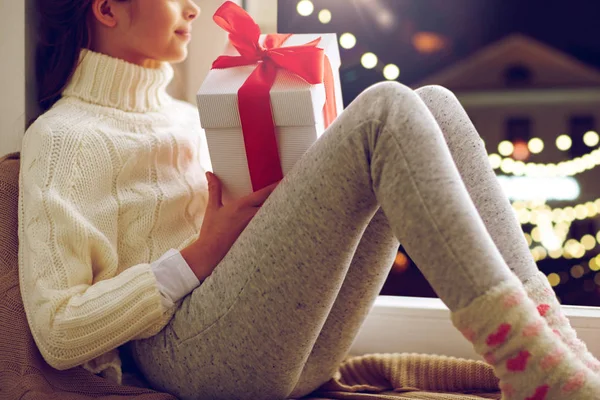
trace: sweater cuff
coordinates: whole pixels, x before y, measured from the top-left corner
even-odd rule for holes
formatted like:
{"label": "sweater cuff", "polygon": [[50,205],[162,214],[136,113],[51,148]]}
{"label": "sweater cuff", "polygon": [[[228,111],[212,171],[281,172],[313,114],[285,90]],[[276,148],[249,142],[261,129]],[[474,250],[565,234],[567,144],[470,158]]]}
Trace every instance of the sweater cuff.
{"label": "sweater cuff", "polygon": [[175,249],[170,249],[160,258],[151,264],[151,268],[155,275],[162,298],[163,305],[167,308],[173,307],[174,303],[187,295],[200,285],[200,282],[187,263],[179,251]]}

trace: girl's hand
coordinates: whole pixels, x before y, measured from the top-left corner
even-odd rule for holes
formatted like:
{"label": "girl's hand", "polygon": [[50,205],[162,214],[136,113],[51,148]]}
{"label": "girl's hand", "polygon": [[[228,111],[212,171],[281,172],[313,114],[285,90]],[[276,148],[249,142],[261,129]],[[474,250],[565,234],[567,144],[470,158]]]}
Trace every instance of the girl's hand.
{"label": "girl's hand", "polygon": [[206,279],[226,254],[264,202],[279,183],[275,183],[246,196],[231,202],[224,206],[222,202],[222,185],[218,177],[210,172],[207,172],[209,194],[208,203],[201,229],[198,239],[189,247],[181,251],[182,255],[186,260],[200,281]]}

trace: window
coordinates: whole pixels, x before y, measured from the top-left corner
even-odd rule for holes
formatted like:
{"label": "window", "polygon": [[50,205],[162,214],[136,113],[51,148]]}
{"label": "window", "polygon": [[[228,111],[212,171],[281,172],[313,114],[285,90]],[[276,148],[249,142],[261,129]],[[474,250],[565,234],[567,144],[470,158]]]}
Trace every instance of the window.
{"label": "window", "polygon": [[585,145],[583,138],[584,134],[589,131],[593,131],[596,129],[596,125],[594,116],[588,115],[575,115],[570,118],[569,123],[569,131],[572,141],[572,146],[570,150],[570,154],[572,158],[581,156],[588,153],[591,149]]}
{"label": "window", "polygon": [[[539,134],[533,124],[546,125],[545,118],[553,115],[546,105],[572,107],[560,93],[554,97],[538,96],[545,88],[553,92],[568,91],[560,81],[541,86],[540,76],[549,77],[553,74],[544,70],[550,63],[540,62],[530,66],[531,53],[526,50],[532,46],[554,58],[557,51],[576,57],[584,54],[580,51],[576,54],[563,45],[566,35],[572,45],[581,48],[582,38],[564,28],[555,38],[535,36],[536,32],[530,32],[534,39],[542,40],[545,46],[537,46],[521,34],[515,35],[515,26],[510,20],[496,21],[478,1],[473,6],[459,12],[442,2],[424,5],[422,0],[382,1],[378,3],[392,11],[401,29],[389,32],[379,26],[376,15],[366,1],[356,2],[352,9],[328,0],[312,0],[316,10],[310,17],[301,17],[296,10],[296,1],[278,0],[278,32],[293,33],[335,32],[339,35],[346,32],[363,37],[354,49],[341,49],[342,75],[353,78],[342,82],[345,101],[349,103],[363,90],[384,78],[383,69],[387,63],[397,63],[401,68],[400,82],[413,87],[428,84],[441,84],[458,93],[463,85],[474,91],[472,105],[466,105],[468,114],[481,115],[477,123],[480,133],[494,132],[494,147],[489,139],[488,150],[496,152],[497,131],[508,140],[521,140],[526,143]],[[415,265],[403,255],[397,258],[383,293],[391,295],[379,297],[364,323],[351,349],[352,354],[379,352],[408,352],[445,354],[458,357],[477,358],[471,347],[452,326],[447,309],[439,299],[424,298],[430,291]],[[446,30],[456,62],[424,57],[412,45],[412,36],[426,28],[442,28],[440,20],[432,23],[426,15],[444,15],[465,29]],[[600,355],[600,342],[595,340],[600,328],[600,308],[563,306],[574,327],[593,353]],[[543,164],[561,161],[553,155],[555,137],[563,133],[560,126],[550,127],[551,132],[539,132],[540,137],[546,141],[546,149],[531,162]],[[522,103],[547,111],[536,114],[536,120],[517,113],[497,122],[495,118],[487,118],[486,107],[505,114],[515,109],[515,97]],[[511,61],[499,70],[488,68],[487,62],[478,63],[477,54],[488,54],[498,49],[506,49]],[[594,120],[573,119],[571,127],[580,133],[573,138],[574,153],[583,143],[582,136],[587,130],[594,129]],[[576,20],[595,13],[596,3],[590,1],[587,10],[562,7],[553,12],[558,16],[569,16]],[[580,260],[561,258],[555,260],[548,257],[543,271],[566,272]],[[365,70],[358,61],[365,52],[375,52],[381,61],[375,69]],[[498,6],[510,16],[526,7],[535,10],[535,6],[519,2],[499,2]],[[579,240],[583,234],[597,229],[575,221],[572,236]],[[333,16],[329,24],[320,23],[317,14],[321,8],[328,8]],[[493,91],[484,85],[491,81],[498,82],[505,89],[516,89],[509,96],[503,91]],[[498,41],[492,44],[483,40],[480,34],[493,29]],[[596,69],[600,64],[592,55],[599,50],[590,48],[587,60]],[[568,285],[579,285],[573,276]],[[465,65],[475,65],[480,68],[460,68]],[[418,291],[417,298],[405,297]],[[474,87],[478,81],[485,82],[481,87]],[[600,167],[587,174],[600,173]],[[540,91],[518,89],[530,89],[535,85]],[[564,158],[574,158],[565,151]],[[551,24],[544,28],[557,30]],[[570,92],[580,89],[569,87]],[[524,50],[512,52],[515,48]]]}
{"label": "window", "polygon": [[521,87],[530,85],[532,82],[533,75],[531,70],[527,66],[519,64],[515,64],[517,65],[512,65],[506,68],[504,72],[504,82],[507,87]]}

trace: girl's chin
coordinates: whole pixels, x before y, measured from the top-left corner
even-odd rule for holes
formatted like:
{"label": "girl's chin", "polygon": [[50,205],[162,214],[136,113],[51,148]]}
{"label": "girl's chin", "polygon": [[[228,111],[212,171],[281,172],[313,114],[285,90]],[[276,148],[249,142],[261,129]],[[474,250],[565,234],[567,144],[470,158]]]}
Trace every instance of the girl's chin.
{"label": "girl's chin", "polygon": [[166,62],[173,63],[173,64],[183,62],[187,58],[188,54],[187,46],[183,48],[179,49],[167,55],[165,55],[162,59],[162,61]]}

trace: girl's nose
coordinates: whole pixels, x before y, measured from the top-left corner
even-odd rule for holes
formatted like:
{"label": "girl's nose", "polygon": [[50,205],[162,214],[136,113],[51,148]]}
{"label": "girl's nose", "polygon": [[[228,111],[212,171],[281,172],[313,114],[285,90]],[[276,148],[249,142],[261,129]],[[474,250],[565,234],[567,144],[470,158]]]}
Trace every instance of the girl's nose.
{"label": "girl's nose", "polygon": [[200,13],[201,10],[199,6],[197,5],[195,1],[191,0],[188,2],[188,6],[184,11],[186,20],[187,20],[191,21],[197,18]]}

